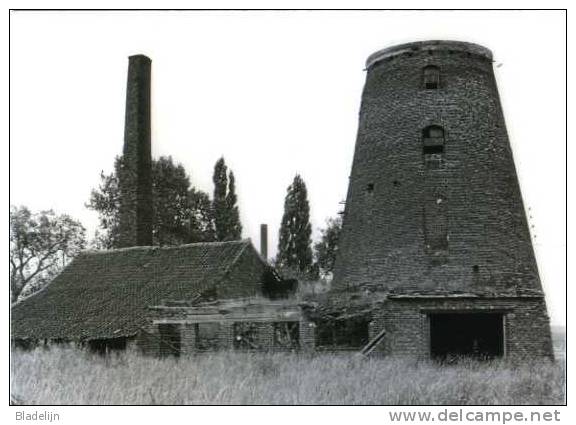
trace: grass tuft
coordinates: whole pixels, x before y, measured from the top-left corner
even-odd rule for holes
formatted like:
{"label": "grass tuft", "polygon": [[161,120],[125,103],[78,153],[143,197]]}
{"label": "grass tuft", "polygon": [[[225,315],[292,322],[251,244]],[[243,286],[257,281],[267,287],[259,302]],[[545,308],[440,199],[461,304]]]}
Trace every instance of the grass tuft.
{"label": "grass tuft", "polygon": [[130,352],[104,357],[69,348],[53,348],[28,351],[14,351],[12,357],[12,394],[26,404],[62,405],[81,404],[158,404],[162,405],[229,404],[241,405],[258,404],[318,405],[324,404],[383,405],[503,405],[564,404],[565,362],[533,361],[521,364],[502,360],[483,363],[467,360],[446,367],[436,363],[400,358],[365,358],[349,354],[308,356],[292,354],[283,354],[222,352],[193,357],[153,359]]}

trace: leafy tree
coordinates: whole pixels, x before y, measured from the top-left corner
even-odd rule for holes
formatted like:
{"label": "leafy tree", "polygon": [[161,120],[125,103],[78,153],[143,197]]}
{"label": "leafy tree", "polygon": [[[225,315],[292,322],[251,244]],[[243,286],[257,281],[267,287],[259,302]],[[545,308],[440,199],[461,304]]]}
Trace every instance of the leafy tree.
{"label": "leafy tree", "polygon": [[[191,186],[189,177],[181,164],[175,164],[171,157],[161,157],[152,161],[152,186],[154,207],[153,240],[154,245],[175,245],[194,242],[214,240],[214,227],[212,213],[212,207],[207,194]],[[101,173],[101,184],[97,190],[93,190],[87,207],[99,213],[100,230],[92,244],[95,248],[107,249],[119,247],[120,200],[119,177],[121,170],[121,157],[116,157],[114,171],[108,175]]]}
{"label": "leafy tree", "polygon": [[153,236],[154,244],[162,246],[183,244],[189,241],[189,232],[191,211],[189,194],[190,182],[189,178],[181,164],[174,164],[171,157],[161,157],[152,163],[152,188],[154,207],[154,215]]}
{"label": "leafy tree", "polygon": [[223,156],[215,164],[213,176],[214,189],[213,206],[215,231],[217,240],[222,241],[237,240],[241,238],[242,226],[240,222],[235,183],[235,178],[232,171],[228,172]]}
{"label": "leafy tree", "polygon": [[66,264],[85,247],[85,228],[77,221],[65,214],[57,215],[51,210],[33,213],[25,206],[18,207],[10,206],[10,279],[11,301],[15,303],[21,295],[30,294],[37,291],[47,284],[53,277],[59,273]]}
{"label": "leafy tree", "polygon": [[119,246],[120,232],[119,228],[120,220],[120,200],[119,175],[122,161],[121,157],[115,157],[114,170],[111,174],[107,175],[102,171],[100,175],[100,187],[96,190],[92,189],[90,200],[85,206],[99,213],[99,221],[101,232],[97,233],[95,240],[90,242],[93,248],[106,249],[114,248]]}
{"label": "leafy tree", "polygon": [[342,220],[340,216],[336,218],[331,218],[326,221],[326,227],[321,230],[321,236],[319,241],[314,244],[315,260],[321,272],[325,277],[331,275],[334,269],[334,265],[336,254],[338,250],[338,243],[342,226]]}
{"label": "leafy tree", "polygon": [[189,225],[189,242],[204,242],[215,241],[216,239],[214,224],[213,209],[212,202],[207,193],[197,190],[192,187],[188,193],[188,200],[190,208]]}
{"label": "leafy tree", "polygon": [[302,178],[296,174],[292,184],[288,187],[284,205],[284,212],[279,233],[279,237],[278,252],[276,260],[276,264],[281,268],[294,268],[300,272],[314,272],[311,244],[311,236],[312,228],[310,222],[310,209],[307,197],[307,191],[306,186]]}

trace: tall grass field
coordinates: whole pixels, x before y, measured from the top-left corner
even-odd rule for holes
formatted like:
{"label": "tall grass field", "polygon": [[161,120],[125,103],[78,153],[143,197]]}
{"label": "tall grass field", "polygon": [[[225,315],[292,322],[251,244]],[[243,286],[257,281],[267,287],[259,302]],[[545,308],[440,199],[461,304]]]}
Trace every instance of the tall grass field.
{"label": "tall grass field", "polygon": [[68,405],[73,404],[138,404],[195,405],[220,404],[249,405],[255,404],[320,405],[326,404],[379,405],[464,404],[488,405],[564,404],[565,364],[563,360],[555,362],[544,361],[519,364],[502,361],[483,362],[461,361],[455,365],[443,366],[436,363],[394,358],[367,358],[352,354],[307,356],[294,354],[281,354],[220,352],[208,355],[177,358],[150,358],[130,352],[104,357],[76,349],[54,348],[12,352],[11,393],[24,404]]}

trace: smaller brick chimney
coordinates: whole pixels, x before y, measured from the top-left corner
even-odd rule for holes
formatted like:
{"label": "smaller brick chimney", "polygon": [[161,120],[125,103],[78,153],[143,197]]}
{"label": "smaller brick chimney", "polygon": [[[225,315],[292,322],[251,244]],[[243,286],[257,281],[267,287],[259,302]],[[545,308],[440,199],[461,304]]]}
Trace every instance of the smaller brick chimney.
{"label": "smaller brick chimney", "polygon": [[268,229],[267,224],[261,224],[260,227],[260,253],[262,257],[266,260],[268,260]]}

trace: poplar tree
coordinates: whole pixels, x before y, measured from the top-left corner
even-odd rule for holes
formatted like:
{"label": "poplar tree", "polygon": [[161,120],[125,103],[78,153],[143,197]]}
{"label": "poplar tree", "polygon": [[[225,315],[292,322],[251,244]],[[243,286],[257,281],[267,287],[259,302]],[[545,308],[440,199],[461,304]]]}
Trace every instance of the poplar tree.
{"label": "poplar tree", "polygon": [[310,208],[307,196],[307,191],[305,183],[300,175],[296,175],[292,183],[287,189],[284,206],[284,212],[279,233],[278,255],[276,261],[277,265],[282,268],[292,268],[305,273],[311,272],[313,268],[313,258],[311,246],[311,236],[312,228],[310,222]]}
{"label": "poplar tree", "polygon": [[214,186],[213,207],[216,240],[223,241],[237,240],[241,238],[242,226],[240,222],[235,183],[235,178],[232,171],[228,172],[228,168],[225,163],[223,156],[216,163],[214,168],[213,179]]}
{"label": "poplar tree", "polygon": [[235,184],[235,179],[234,175],[232,171],[230,171],[229,176],[228,192],[226,196],[226,203],[229,221],[228,222],[228,240],[237,240],[241,239],[242,226],[240,221],[239,214],[239,209],[237,203],[237,198]]}
{"label": "poplar tree", "polygon": [[227,177],[227,168],[223,157],[216,162],[214,169],[213,178],[214,189],[213,196],[213,210],[215,230],[216,240],[223,241],[227,235],[227,230],[226,197],[228,180]]}

